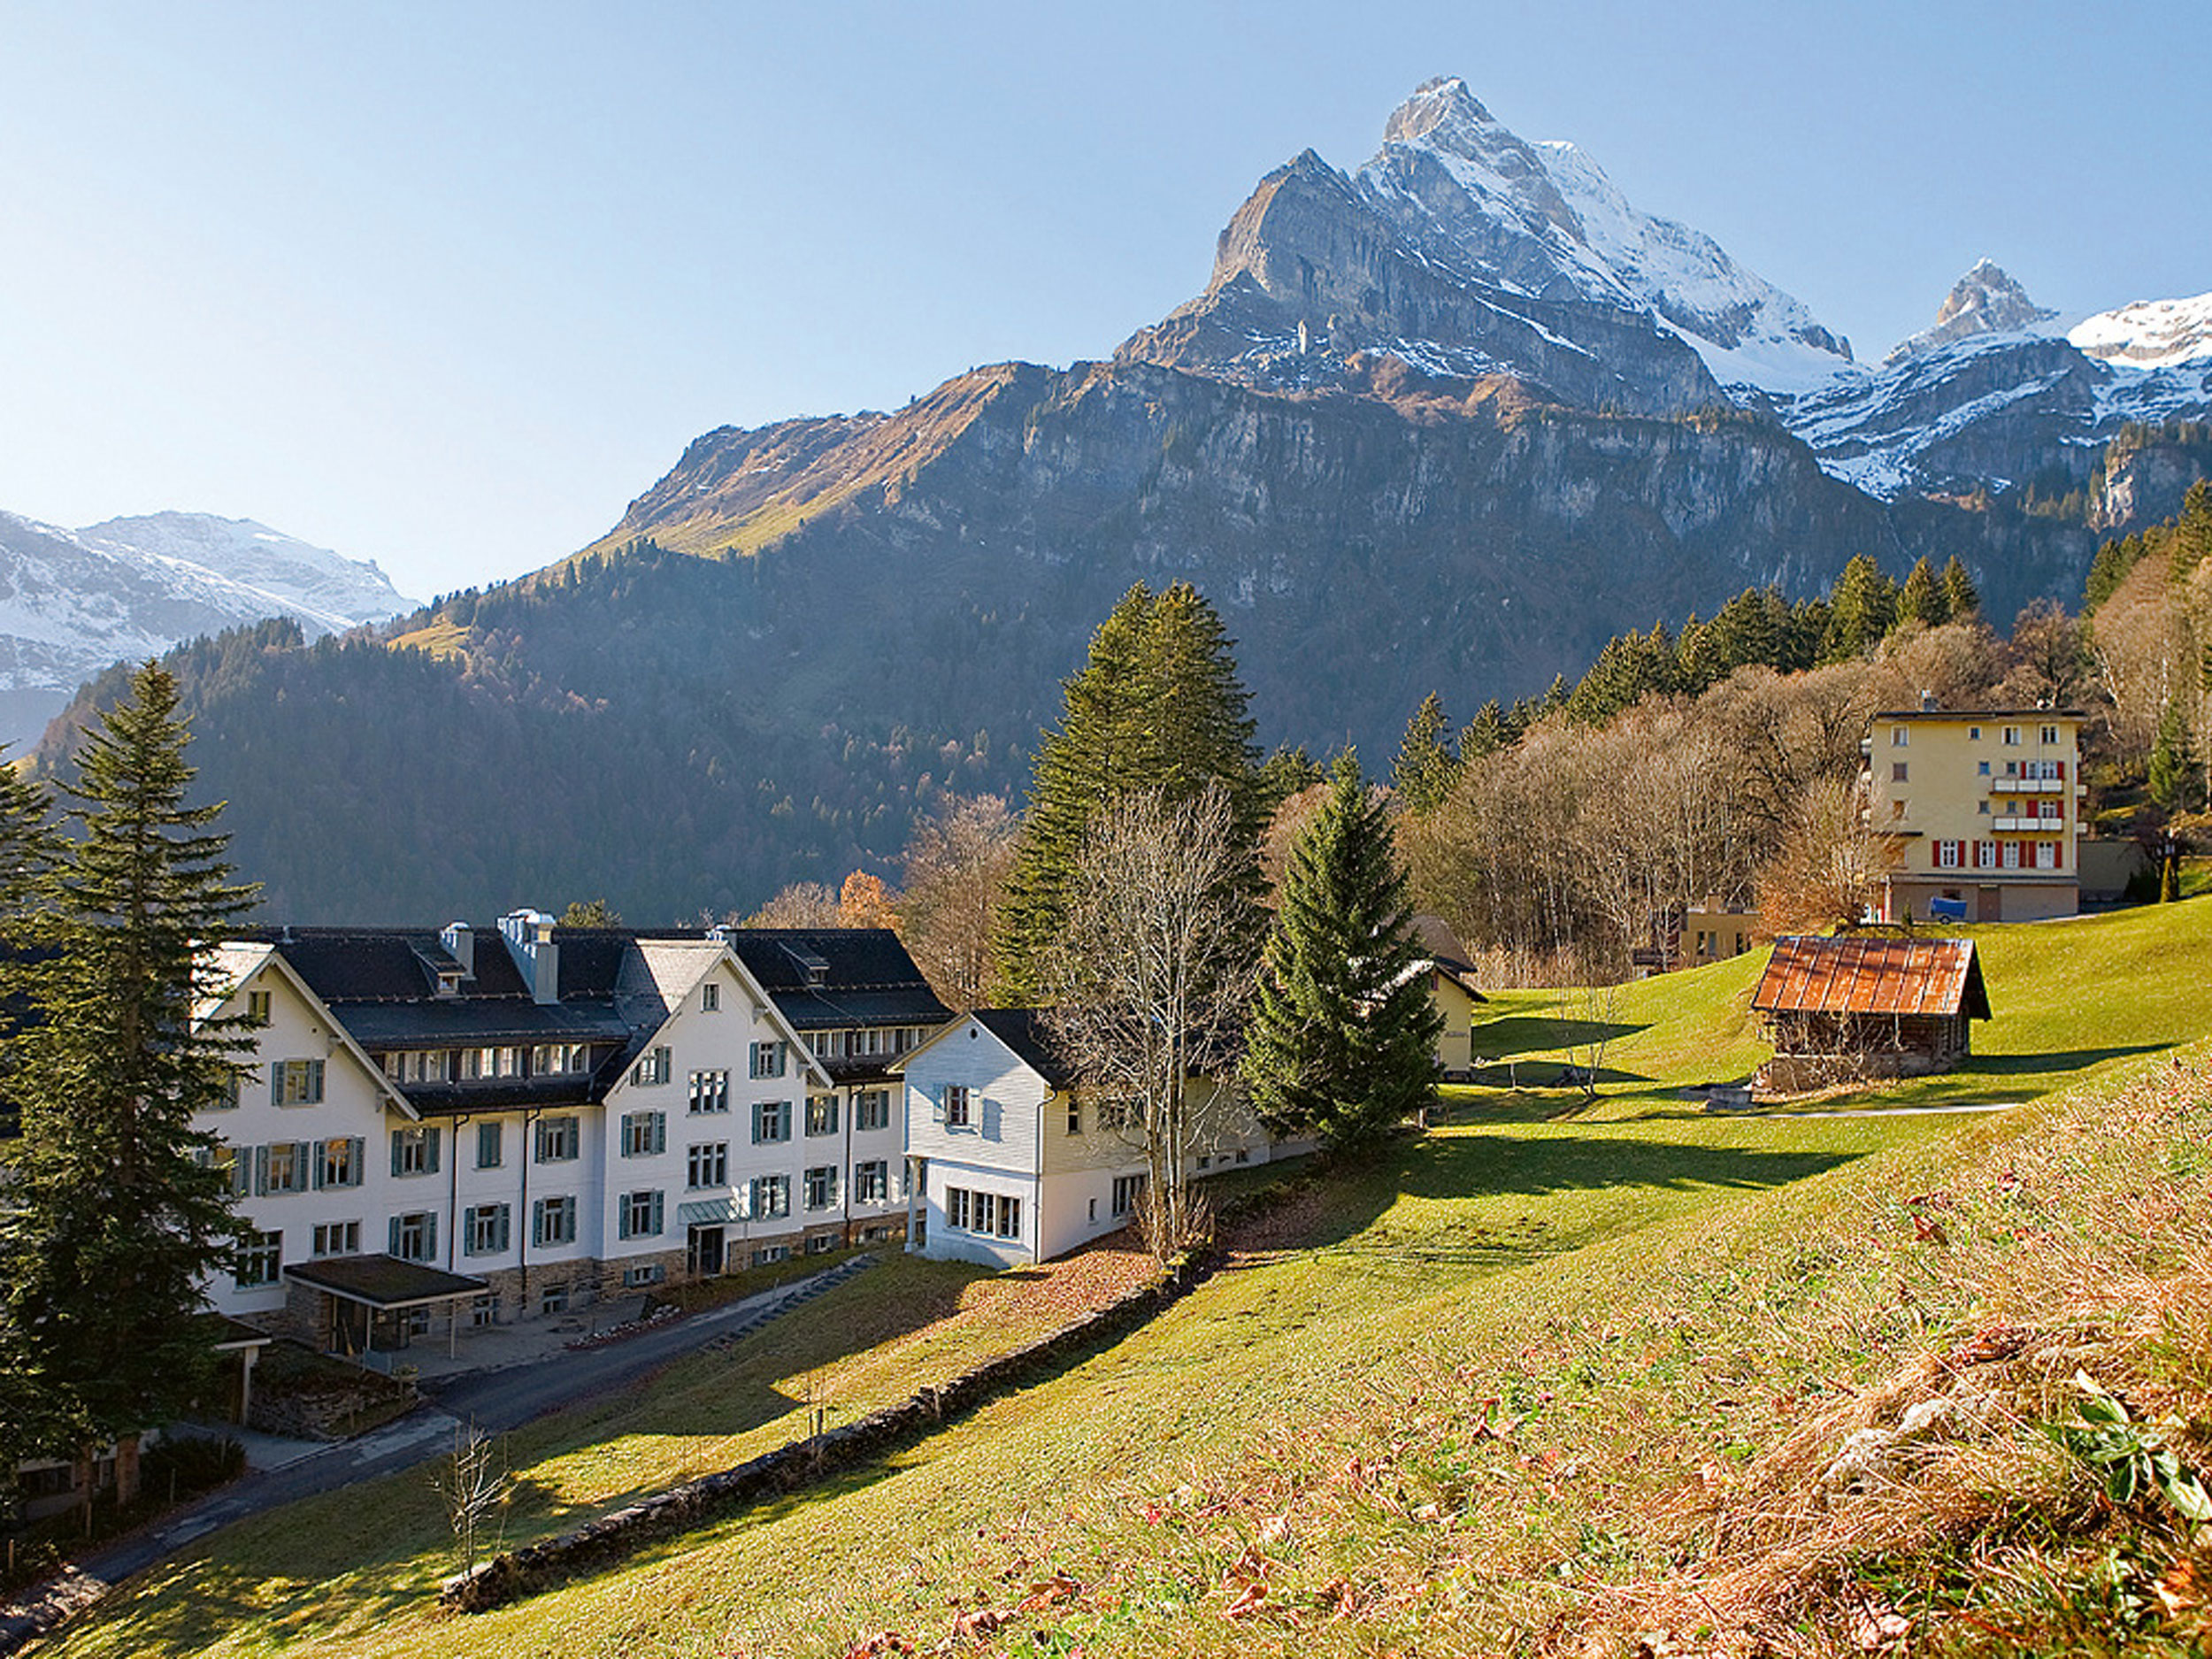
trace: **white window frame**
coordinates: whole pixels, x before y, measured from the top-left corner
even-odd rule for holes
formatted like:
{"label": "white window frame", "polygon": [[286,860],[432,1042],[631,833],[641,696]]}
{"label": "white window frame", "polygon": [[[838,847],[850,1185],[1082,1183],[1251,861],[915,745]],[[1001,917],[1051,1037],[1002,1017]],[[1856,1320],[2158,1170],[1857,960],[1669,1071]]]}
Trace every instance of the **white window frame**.
{"label": "white window frame", "polygon": [[688,1189],[695,1190],[727,1187],[728,1184],[729,1143],[725,1141],[692,1144],[687,1150],[687,1174]]}

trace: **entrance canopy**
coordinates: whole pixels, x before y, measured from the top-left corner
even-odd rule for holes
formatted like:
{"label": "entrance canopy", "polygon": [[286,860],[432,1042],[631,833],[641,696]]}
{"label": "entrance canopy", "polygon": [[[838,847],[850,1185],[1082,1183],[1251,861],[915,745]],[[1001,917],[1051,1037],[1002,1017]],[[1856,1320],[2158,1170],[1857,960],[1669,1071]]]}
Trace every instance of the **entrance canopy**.
{"label": "entrance canopy", "polygon": [[284,1277],[333,1296],[380,1311],[389,1311],[453,1302],[483,1294],[489,1286],[483,1279],[451,1273],[422,1263],[407,1262],[382,1254],[334,1258],[283,1267]]}

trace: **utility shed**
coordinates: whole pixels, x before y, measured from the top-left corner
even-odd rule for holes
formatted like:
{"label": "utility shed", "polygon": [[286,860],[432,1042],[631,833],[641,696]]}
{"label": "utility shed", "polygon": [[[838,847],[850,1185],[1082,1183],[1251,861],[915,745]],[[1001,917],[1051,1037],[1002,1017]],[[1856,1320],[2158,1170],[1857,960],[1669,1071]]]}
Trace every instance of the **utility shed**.
{"label": "utility shed", "polygon": [[1786,936],[1778,939],[1753,1001],[1777,1051],[1755,1080],[1756,1087],[1788,1094],[1867,1078],[1923,1075],[1948,1070],[1971,1053],[1970,1021],[1992,1017],[1974,942],[1958,939]]}

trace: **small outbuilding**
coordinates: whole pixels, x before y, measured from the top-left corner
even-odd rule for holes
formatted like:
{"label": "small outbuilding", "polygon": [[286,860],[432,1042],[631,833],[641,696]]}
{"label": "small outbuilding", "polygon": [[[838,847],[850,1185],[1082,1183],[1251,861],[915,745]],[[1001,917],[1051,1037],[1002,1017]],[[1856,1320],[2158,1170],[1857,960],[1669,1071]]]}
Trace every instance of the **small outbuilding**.
{"label": "small outbuilding", "polygon": [[1786,936],[1778,939],[1752,1002],[1775,1045],[1775,1056],[1760,1071],[1755,1087],[1779,1094],[1798,1093],[1862,1079],[1922,1075],[1947,1071],[1971,1054],[1970,1021],[1992,1017],[1973,941],[1945,938]]}

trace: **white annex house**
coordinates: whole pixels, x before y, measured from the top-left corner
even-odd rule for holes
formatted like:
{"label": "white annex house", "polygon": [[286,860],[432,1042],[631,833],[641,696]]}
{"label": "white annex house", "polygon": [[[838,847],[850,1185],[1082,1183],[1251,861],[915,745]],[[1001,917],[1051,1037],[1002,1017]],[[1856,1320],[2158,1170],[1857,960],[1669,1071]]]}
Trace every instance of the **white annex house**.
{"label": "white annex house", "polygon": [[894,937],[882,930],[655,932],[559,927],[540,911],[516,910],[492,929],[271,929],[220,946],[226,990],[207,1010],[258,1019],[232,1102],[199,1121],[217,1134],[254,1242],[237,1270],[208,1287],[217,1311],[346,1353],[403,1346],[416,1336],[546,1315],[671,1279],[702,1277],[901,1233],[905,1224],[903,1129],[887,1067],[947,1017]]}
{"label": "white annex house", "polygon": [[[1033,1010],[979,1010],[948,1023],[893,1068],[904,1078],[908,1203],[907,1248],[930,1256],[1008,1266],[1048,1260],[1133,1223],[1148,1172],[1142,1146],[1123,1132],[1114,1104],[1080,1093],[1050,1048]],[[1188,1173],[1198,1178],[1312,1149],[1310,1141],[1278,1142],[1239,1100],[1223,1100],[1218,1113],[1198,1108],[1201,1134],[1188,1153]],[[1194,1084],[1210,1103],[1214,1085]]]}

